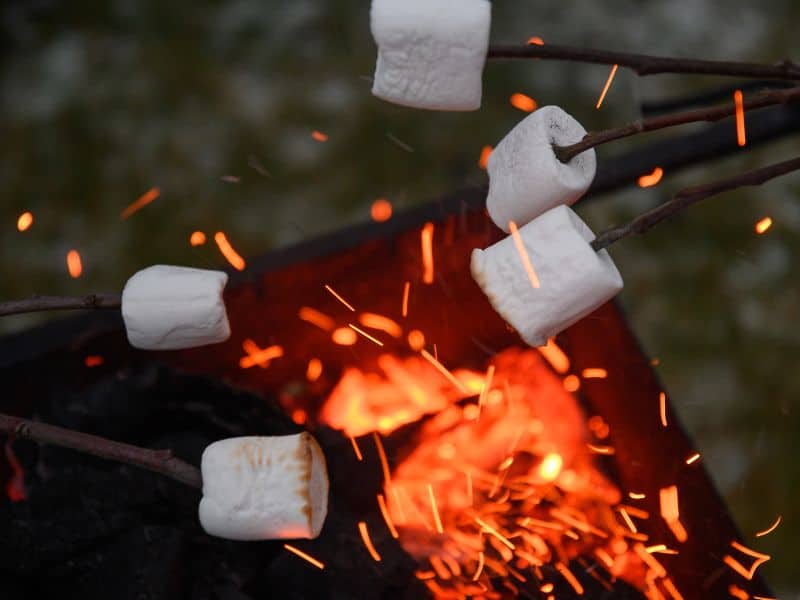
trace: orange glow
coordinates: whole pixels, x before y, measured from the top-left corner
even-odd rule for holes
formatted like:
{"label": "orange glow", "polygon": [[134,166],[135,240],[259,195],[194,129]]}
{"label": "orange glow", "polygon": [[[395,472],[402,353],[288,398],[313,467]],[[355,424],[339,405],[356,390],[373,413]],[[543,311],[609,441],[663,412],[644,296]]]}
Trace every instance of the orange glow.
{"label": "orange glow", "polygon": [[328,141],[329,138],[327,134],[321,132],[316,130],[312,131],[311,136],[315,141],[323,143]]}
{"label": "orange glow", "polygon": [[226,236],[223,232],[217,232],[214,237],[214,239],[220,251],[232,267],[237,270],[240,271],[244,270],[246,265],[245,261],[234,249],[229,242]]}
{"label": "orange glow", "polygon": [[695,453],[686,459],[685,464],[690,465],[699,460],[701,456],[700,453]]}
{"label": "orange glow", "polygon": [[376,550],[369,536],[366,523],[363,521],[358,522],[358,528],[363,542],[368,551],[372,557],[374,561],[379,562],[381,561],[381,557]]}
{"label": "orange glow", "polygon": [[550,338],[545,346],[538,347],[537,349],[558,374],[563,374],[569,371],[570,365],[569,359],[563,351],[556,343],[554,338]]}
{"label": "orange glow", "polygon": [[421,232],[422,264],[423,264],[423,282],[426,284],[432,284],[434,280],[434,263],[432,242],[434,233],[434,224],[428,221],[424,226]]}
{"label": "orange glow", "polygon": [[307,422],[308,416],[307,412],[301,408],[297,408],[292,411],[291,417],[294,423],[298,425],[303,425]]}
{"label": "orange glow", "polygon": [[443,529],[436,502],[435,498],[431,484],[427,485],[428,492],[431,509],[434,518],[435,528],[438,533],[443,533]]}
{"label": "orange glow", "polygon": [[766,529],[755,534],[756,537],[762,537],[767,535],[775,531],[780,524],[782,520],[782,516],[779,515],[776,520],[771,526]]}
{"label": "orange glow", "polygon": [[353,324],[348,324],[349,327],[356,332],[374,343],[379,346],[384,346],[383,342],[372,336],[355,325]]}
{"label": "orange glow", "polygon": [[632,499],[637,500],[645,499],[647,494],[634,492],[629,492],[628,496]]}
{"label": "orange glow", "polygon": [[5,441],[4,448],[6,459],[12,471],[12,475],[7,482],[5,490],[7,496],[11,502],[20,502],[27,499],[27,495],[25,489],[24,470],[16,455],[13,450],[11,437]]}
{"label": "orange glow", "polygon": [[579,378],[575,374],[571,374],[566,376],[563,380],[563,385],[565,390],[569,392],[573,392],[577,391],[580,387],[581,383]]}
{"label": "orange glow", "polygon": [[399,534],[391,518],[391,516],[388,510],[384,496],[381,494],[377,494],[377,498],[379,506],[381,513],[390,532],[393,538],[397,539],[399,538]]}
{"label": "orange glow", "polygon": [[342,327],[334,330],[332,334],[332,341],[338,345],[347,346],[353,346],[357,341],[357,335],[355,331],[349,327]]}
{"label": "orange glow", "polygon": [[755,230],[757,234],[764,234],[768,230],[769,230],[773,223],[772,219],[769,217],[765,217],[756,223]]}
{"label": "orange glow", "polygon": [[332,295],[347,308],[352,312],[355,312],[355,308],[348,302],[338,293],[329,285],[325,284],[325,289]]}
{"label": "orange glow", "polygon": [[160,195],[160,189],[157,187],[153,187],[142,195],[135,201],[129,205],[121,212],[120,217],[123,220],[128,218],[150,203],[157,199]]}
{"label": "orange glow", "polygon": [[607,370],[602,368],[587,368],[582,371],[582,377],[585,379],[591,379],[595,378],[600,379],[605,379],[607,376]]}
{"label": "orange glow", "polygon": [[306,376],[308,381],[313,383],[317,381],[320,377],[323,371],[323,365],[321,361],[317,358],[313,358],[309,360],[306,372]]}
{"label": "orange glow", "polygon": [[190,236],[189,241],[190,245],[194,247],[202,245],[206,243],[206,235],[201,231],[194,231]]}
{"label": "orange glow", "polygon": [[667,524],[679,542],[684,542],[688,539],[688,535],[679,518],[679,511],[678,490],[677,486],[673,485],[660,489],[660,510],[662,518]]}
{"label": "orange glow", "polygon": [[730,555],[726,555],[723,560],[729,567],[747,579],[751,581],[759,566],[772,558],[769,555],[763,554],[748,548],[734,540],[731,544],[733,548],[746,555],[755,559],[753,563],[749,569],[745,568],[742,564]]}
{"label": "orange glow", "polygon": [[17,222],[17,227],[18,231],[23,232],[29,229],[33,222],[33,215],[30,211],[26,211],[19,216]]}
{"label": "orange glow", "polygon": [[532,36],[534,37],[529,38],[527,44],[530,45],[544,45],[542,38],[537,36]]}
{"label": "orange glow", "polygon": [[335,321],[329,316],[311,307],[304,306],[299,309],[298,317],[302,320],[316,326],[325,331],[332,331],[335,327]]}
{"label": "orange glow", "polygon": [[464,393],[469,394],[469,389],[458,379],[432,355],[423,348],[420,352],[423,357],[427,360],[458,389]]}
{"label": "orange glow", "polygon": [[310,563],[311,564],[320,569],[324,569],[324,564],[311,556],[295,547],[288,544],[284,544],[284,548],[289,551]]}
{"label": "orange glow", "polygon": [[614,64],[612,67],[604,87],[601,93],[596,105],[596,109],[600,108],[610,87],[612,83],[618,68],[618,64]]}
{"label": "orange glow", "polygon": [[69,274],[72,278],[77,278],[81,276],[82,272],[82,263],[80,255],[77,250],[73,249],[68,252],[66,258],[67,267]]}
{"label": "orange glow", "polygon": [[557,453],[550,453],[545,456],[540,465],[539,470],[539,475],[546,481],[552,481],[556,480],[561,472],[563,461],[562,457]]}
{"label": "orange glow", "polygon": [[249,339],[245,339],[242,344],[243,348],[248,355],[241,358],[239,362],[240,368],[247,369],[257,365],[265,369],[271,360],[283,356],[284,352],[282,347],[278,345],[271,346],[261,350],[254,341]]}
{"label": "orange glow", "polygon": [[399,324],[393,320],[385,316],[373,313],[362,313],[358,319],[363,326],[382,331],[390,335],[395,338],[401,338],[403,331]]}
{"label": "orange glow", "polygon": [[408,306],[410,290],[410,281],[406,281],[404,285],[403,297],[402,302],[402,316],[405,318],[408,314]]}
{"label": "orange glow", "polygon": [[540,287],[540,283],[522,239],[519,233],[516,223],[509,221],[509,228],[517,251],[520,257],[532,287],[537,289]]}
{"label": "orange glow", "polygon": [[538,107],[537,102],[533,98],[521,93],[513,93],[510,98],[510,102],[512,106],[524,112],[533,112]]}
{"label": "orange glow", "polygon": [[741,147],[746,146],[746,136],[745,117],[743,103],[743,95],[740,90],[736,90],[734,93],[735,112],[736,120],[737,144]]}
{"label": "orange glow", "polygon": [[659,408],[661,424],[665,429],[668,425],[666,407],[666,396],[663,391],[659,393]]}
{"label": "orange glow", "polygon": [[657,185],[661,180],[663,176],[663,169],[660,167],[656,167],[652,173],[640,176],[638,180],[638,185],[643,188],[651,187]]}
{"label": "orange glow", "polygon": [[379,198],[374,201],[371,207],[371,217],[376,222],[385,222],[391,218],[393,211],[391,202],[387,199],[383,198]]}
{"label": "orange glow", "polygon": [[414,351],[418,351],[422,350],[425,346],[425,336],[421,331],[417,330],[413,330],[409,332],[407,337],[409,345]]}
{"label": "orange glow", "polygon": [[85,366],[90,368],[99,366],[104,363],[104,358],[99,355],[90,355],[85,357],[84,362]]}
{"label": "orange glow", "polygon": [[484,145],[481,151],[479,158],[478,164],[480,168],[485,170],[487,168],[489,159],[493,150],[492,146],[488,145]]}

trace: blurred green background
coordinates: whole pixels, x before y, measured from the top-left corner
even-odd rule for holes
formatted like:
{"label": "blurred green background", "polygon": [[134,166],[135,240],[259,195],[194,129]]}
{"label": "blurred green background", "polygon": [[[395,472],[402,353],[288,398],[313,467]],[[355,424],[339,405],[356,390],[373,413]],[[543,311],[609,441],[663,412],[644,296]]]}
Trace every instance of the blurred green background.
{"label": "blurred green background", "polygon": [[[524,92],[542,104],[560,104],[591,130],[636,119],[641,101],[685,96],[732,81],[707,77],[661,76],[640,79],[621,69],[600,111],[593,107],[608,74],[608,67],[552,62],[491,63],[486,70],[483,109],[471,114],[444,114],[410,110],[380,102],[369,94],[376,49],[369,33],[367,0],[96,1],[10,0],[0,8],[0,131],[0,297],[12,299],[38,293],[71,294],[118,290],[133,271],[156,262],[212,267],[222,262],[213,242],[194,248],[188,242],[191,231],[224,231],[243,256],[255,255],[368,217],[373,199],[387,196],[398,210],[486,179],[476,163],[482,145],[495,143],[524,116],[507,102],[511,93]],[[643,237],[622,242],[611,251],[627,282],[621,298],[647,351],[660,359],[659,373],[750,544],[774,558],[762,568],[781,598],[800,598],[800,494],[799,437],[800,273],[800,177],[793,175],[760,188],[719,197]],[[534,34],[550,42],[670,55],[769,62],[800,55],[800,3],[791,0],[761,2],[696,0],[573,2],[541,0],[494,3],[493,42],[522,43]],[[791,157],[800,147],[797,136],[671,175],[654,189],[630,188],[577,208],[597,230],[617,223],[658,202],[682,186]],[[120,211],[154,185],[162,196],[126,221]],[[85,272],[78,280],[69,278],[64,257],[71,247],[80,251]],[[599,162],[645,141],[633,139],[600,149]],[[0,332],[19,330],[36,321],[30,316],[0,321]],[[27,232],[16,231],[17,216],[29,209],[36,220]],[[773,534],[755,541],[754,535],[781,514],[784,522]],[[754,234],[754,223],[768,214],[775,224],[764,236]],[[314,129],[330,136],[324,144],[311,139]]]}

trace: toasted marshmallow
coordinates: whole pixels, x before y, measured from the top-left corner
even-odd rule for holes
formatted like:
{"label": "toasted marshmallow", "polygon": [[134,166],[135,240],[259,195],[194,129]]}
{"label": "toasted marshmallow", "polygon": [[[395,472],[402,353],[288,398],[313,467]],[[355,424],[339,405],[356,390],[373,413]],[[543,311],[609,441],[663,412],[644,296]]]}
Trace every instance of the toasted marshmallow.
{"label": "toasted marshmallow", "polygon": [[585,223],[567,206],[561,205],[546,212],[518,230],[519,235],[539,285],[534,287],[519,250],[510,236],[484,250],[474,249],[471,258],[471,269],[473,277],[483,290],[496,310],[520,335],[530,346],[544,346],[548,339],[589,314],[618,293],[624,287],[620,274],[606,250],[595,252],[589,243],[596,237]]}
{"label": "toasted marshmallow", "polygon": [[327,514],[329,485],[325,457],[319,445],[310,434],[304,432],[296,435],[269,437],[242,437],[225,439],[209,445],[203,453],[201,464],[203,495],[199,507],[199,520],[204,530],[210,535],[233,540],[256,540],[314,538],[319,535]]}
{"label": "toasted marshmallow", "polygon": [[449,111],[470,111],[480,108],[482,93],[482,75],[487,53],[491,20],[491,4],[486,0],[373,0],[371,10],[371,30],[379,49],[372,92],[375,96],[393,103],[416,108]]}
{"label": "toasted marshmallow", "polygon": [[507,134],[490,155],[487,168],[490,180],[487,209],[493,222],[504,231],[509,232],[509,222],[514,221],[520,228],[548,210],[561,204],[571,205],[584,195],[593,181],[596,170],[596,158],[594,149],[584,151],[565,164],[558,159],[552,145],[564,146],[579,142],[588,133],[576,120],[557,106],[546,106],[536,110],[520,122]]}
{"label": "toasted marshmallow", "polygon": [[222,294],[228,279],[226,272],[164,265],[156,265],[135,273],[125,285],[122,296],[122,314],[130,344],[135,347],[146,350],[169,350],[195,347],[223,342],[230,337],[230,329]]}

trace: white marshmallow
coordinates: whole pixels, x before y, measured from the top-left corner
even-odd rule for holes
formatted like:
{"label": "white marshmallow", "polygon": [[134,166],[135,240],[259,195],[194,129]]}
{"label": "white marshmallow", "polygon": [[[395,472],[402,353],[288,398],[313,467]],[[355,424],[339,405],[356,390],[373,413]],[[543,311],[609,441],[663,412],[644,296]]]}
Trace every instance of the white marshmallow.
{"label": "white marshmallow", "polygon": [[163,265],[155,265],[135,273],[125,285],[122,296],[122,314],[130,344],[135,347],[146,350],[167,350],[188,348],[223,342],[230,336],[230,329],[222,293],[229,277],[225,272]]}
{"label": "white marshmallow", "polygon": [[567,206],[562,205],[549,210],[520,229],[519,234],[539,282],[540,288],[534,288],[512,237],[508,237],[484,250],[474,249],[471,258],[472,276],[481,287],[495,309],[521,336],[531,346],[544,346],[548,339],[589,314],[619,292],[624,287],[621,276],[606,250],[595,252],[589,244],[596,237],[585,223]]}
{"label": "white marshmallow", "polygon": [[203,495],[199,507],[199,520],[204,530],[210,535],[235,540],[252,540],[314,538],[319,535],[327,514],[329,486],[325,458],[320,446],[310,434],[304,432],[296,435],[273,437],[242,437],[225,439],[209,445],[203,453],[201,464]]}
{"label": "white marshmallow", "polygon": [[497,146],[490,155],[487,168],[490,179],[487,207],[490,216],[494,223],[505,232],[509,232],[509,222],[513,221],[521,227],[549,209],[561,204],[571,205],[584,195],[594,179],[596,168],[596,158],[594,148],[583,152],[564,165],[555,155],[552,145],[566,146],[580,141],[588,133],[576,120],[557,106],[546,106],[536,110],[514,127]]}
{"label": "white marshmallow", "polygon": [[393,103],[416,108],[453,111],[470,111],[480,108],[482,92],[482,74],[488,48],[491,19],[491,4],[486,0],[373,0],[371,10],[371,30],[379,49],[372,92],[375,96]]}

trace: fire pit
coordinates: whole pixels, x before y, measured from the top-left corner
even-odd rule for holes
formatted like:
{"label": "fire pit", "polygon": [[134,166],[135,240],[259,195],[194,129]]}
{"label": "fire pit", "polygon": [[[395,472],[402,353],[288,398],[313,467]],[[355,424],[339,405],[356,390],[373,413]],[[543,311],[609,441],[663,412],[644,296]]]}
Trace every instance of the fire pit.
{"label": "fire pit", "polygon": [[237,543],[207,537],[196,522],[197,493],[151,475],[53,448],[8,442],[0,473],[8,498],[0,511],[0,529],[5,535],[1,573],[11,597],[35,597],[37,593],[90,597],[393,597],[494,598],[507,597],[708,598],[740,593],[770,596],[755,566],[760,559],[738,543],[738,533],[692,446],[616,304],[607,304],[539,351],[525,347],[493,310],[468,273],[469,250],[495,242],[500,234],[484,214],[480,192],[418,208],[383,223],[359,226],[248,262],[248,270],[233,275],[225,296],[233,337],[223,345],[148,355],[128,347],[118,316],[90,314],[2,340],[0,355],[10,412],[144,446],[173,448],[177,455],[196,465],[206,444],[230,435],[267,435],[312,430],[325,451],[331,478],[331,509],[321,536],[314,541]]}

